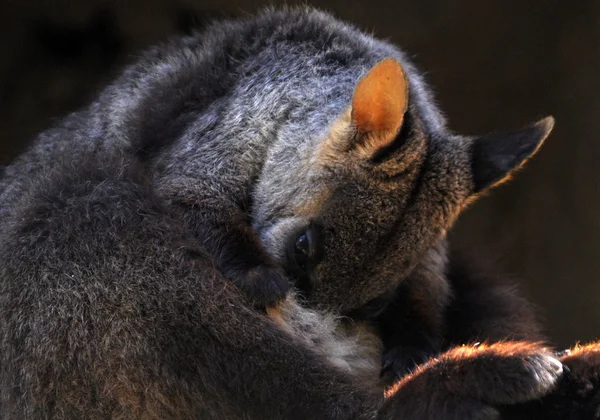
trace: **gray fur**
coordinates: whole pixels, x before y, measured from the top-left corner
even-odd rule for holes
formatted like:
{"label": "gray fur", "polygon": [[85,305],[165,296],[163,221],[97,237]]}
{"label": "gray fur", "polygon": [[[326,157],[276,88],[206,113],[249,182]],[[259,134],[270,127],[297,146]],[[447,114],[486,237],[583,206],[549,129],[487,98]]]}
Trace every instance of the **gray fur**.
{"label": "gray fur", "polygon": [[[0,182],[0,410],[3,418],[206,418],[222,419],[307,418],[375,418],[384,398],[376,385],[361,383],[362,374],[371,370],[376,339],[363,346],[360,329],[339,330],[345,327],[321,311],[338,316],[393,288],[413,272],[421,272],[427,291],[437,291],[440,307],[451,294],[444,277],[444,233],[475,194],[473,139],[449,133],[420,76],[397,48],[367,36],[326,14],[310,9],[266,11],[256,17],[216,25],[201,33],[152,48],[103,91],[94,102],[40,135],[34,145],[7,168]],[[400,62],[408,78],[410,130],[403,134],[403,144],[382,162],[350,158],[352,126],[340,128],[343,135],[330,144],[332,124],[343,124],[356,82],[374,65],[388,56]],[[287,292],[282,268],[287,266],[284,247],[299,227],[316,220],[324,226],[325,257],[310,276],[315,280],[305,308],[291,298],[281,312],[284,325],[254,309],[264,290],[277,299]],[[382,418],[417,418],[415,406],[436,407],[424,394],[407,402],[388,398]],[[546,365],[523,373],[527,385],[539,374],[546,374],[549,388],[559,374]],[[507,172],[529,156],[512,156],[510,149],[504,160]],[[531,345],[524,356],[548,359],[547,350]],[[526,145],[541,143],[548,127],[525,139]],[[480,404],[467,404],[455,413],[481,414]],[[332,147],[333,158],[322,159],[323,147]],[[514,392],[513,401],[521,401],[524,393]]]}

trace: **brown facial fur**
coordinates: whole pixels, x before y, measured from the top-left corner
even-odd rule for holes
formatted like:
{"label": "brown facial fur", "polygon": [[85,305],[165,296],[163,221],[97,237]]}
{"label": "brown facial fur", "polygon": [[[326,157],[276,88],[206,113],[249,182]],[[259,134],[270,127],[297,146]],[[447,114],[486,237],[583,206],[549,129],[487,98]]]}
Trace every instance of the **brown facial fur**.
{"label": "brown facial fur", "polygon": [[[479,167],[473,152],[476,143],[481,142],[476,149],[493,166],[493,155],[488,155],[488,144],[499,153],[509,154],[502,162],[515,162],[513,166],[499,169],[509,173],[539,147],[540,141],[532,143],[531,136],[547,136],[548,130],[517,131],[517,137],[504,139],[500,136],[479,139],[459,136],[446,132],[429,132],[417,109],[409,104],[408,85],[401,66],[394,59],[385,59],[376,64],[366,75],[358,79],[349,106],[334,120],[312,149],[298,155],[299,168],[284,175],[290,179],[283,182],[271,176],[269,190],[290,191],[289,198],[284,196],[276,203],[279,208],[268,216],[276,222],[263,242],[268,250],[285,266],[289,257],[281,249],[302,226],[313,222],[322,226],[325,257],[310,269],[311,285],[309,300],[321,308],[342,312],[358,307],[392,288],[406,277],[430,248],[440,241],[460,213],[479,193],[475,188],[478,174],[472,171]],[[284,182],[301,185],[305,188],[299,191],[291,189]],[[522,153],[512,157],[513,147]],[[285,224],[277,220],[285,215]],[[508,146],[506,151],[502,145],[505,140]]]}

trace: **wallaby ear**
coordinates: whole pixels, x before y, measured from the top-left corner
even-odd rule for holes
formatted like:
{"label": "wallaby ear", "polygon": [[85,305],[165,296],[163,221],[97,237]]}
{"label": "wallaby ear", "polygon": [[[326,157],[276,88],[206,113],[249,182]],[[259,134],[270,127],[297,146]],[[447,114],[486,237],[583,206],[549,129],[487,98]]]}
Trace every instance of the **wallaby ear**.
{"label": "wallaby ear", "polygon": [[524,164],[526,160],[535,154],[552,130],[554,123],[553,117],[549,116],[535,123],[515,131],[494,133],[483,136],[474,140],[472,152],[472,168],[475,187],[475,194],[496,185],[507,179]]}
{"label": "wallaby ear", "polygon": [[390,145],[394,140],[400,131],[408,105],[408,83],[400,64],[394,59],[388,58],[379,62],[364,76],[360,79],[355,88],[352,100],[351,117],[352,123],[358,134],[356,146],[361,148],[364,153],[370,156],[374,155],[377,151]]}

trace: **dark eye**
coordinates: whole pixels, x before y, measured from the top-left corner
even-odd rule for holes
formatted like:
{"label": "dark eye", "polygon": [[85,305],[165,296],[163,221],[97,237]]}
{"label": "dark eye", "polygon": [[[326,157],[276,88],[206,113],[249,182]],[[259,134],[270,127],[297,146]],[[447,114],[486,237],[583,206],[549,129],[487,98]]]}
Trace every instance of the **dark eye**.
{"label": "dark eye", "polygon": [[323,246],[321,238],[321,230],[319,226],[312,224],[292,237],[288,245],[288,256],[289,262],[295,272],[301,271],[306,275],[310,269],[319,263],[323,255]]}
{"label": "dark eye", "polygon": [[316,265],[320,260],[322,256],[321,229],[314,225],[310,225],[307,229],[299,234],[296,238],[294,245],[294,257],[297,263],[302,269],[306,270],[309,265],[312,266]]}
{"label": "dark eye", "polygon": [[307,232],[303,232],[297,238],[295,242],[294,252],[294,256],[298,264],[301,268],[305,269],[307,264],[310,257],[311,244],[310,243],[309,235]]}
{"label": "dark eye", "polygon": [[314,268],[321,260],[323,256],[322,229],[317,224],[310,224],[309,226],[298,232],[289,239],[287,250],[287,260],[286,269],[290,275],[294,278],[296,286],[303,294],[308,294],[312,288],[314,280]]}

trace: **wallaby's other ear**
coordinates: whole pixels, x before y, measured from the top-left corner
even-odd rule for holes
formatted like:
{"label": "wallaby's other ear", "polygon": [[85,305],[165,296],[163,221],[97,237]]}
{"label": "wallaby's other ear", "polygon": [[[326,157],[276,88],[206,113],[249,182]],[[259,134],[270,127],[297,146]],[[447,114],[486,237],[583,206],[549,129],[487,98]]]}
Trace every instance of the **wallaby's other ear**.
{"label": "wallaby's other ear", "polygon": [[391,144],[399,133],[408,105],[408,83],[400,64],[394,59],[388,58],[379,62],[364,76],[358,82],[353,93],[351,119],[353,125],[357,131],[357,146],[367,155],[372,156],[379,150]]}
{"label": "wallaby's other ear", "polygon": [[498,184],[509,178],[512,173],[520,168],[526,160],[535,154],[552,130],[554,123],[554,118],[550,116],[516,131],[494,133],[483,136],[474,140],[472,152],[472,168],[475,187],[475,194]]}

